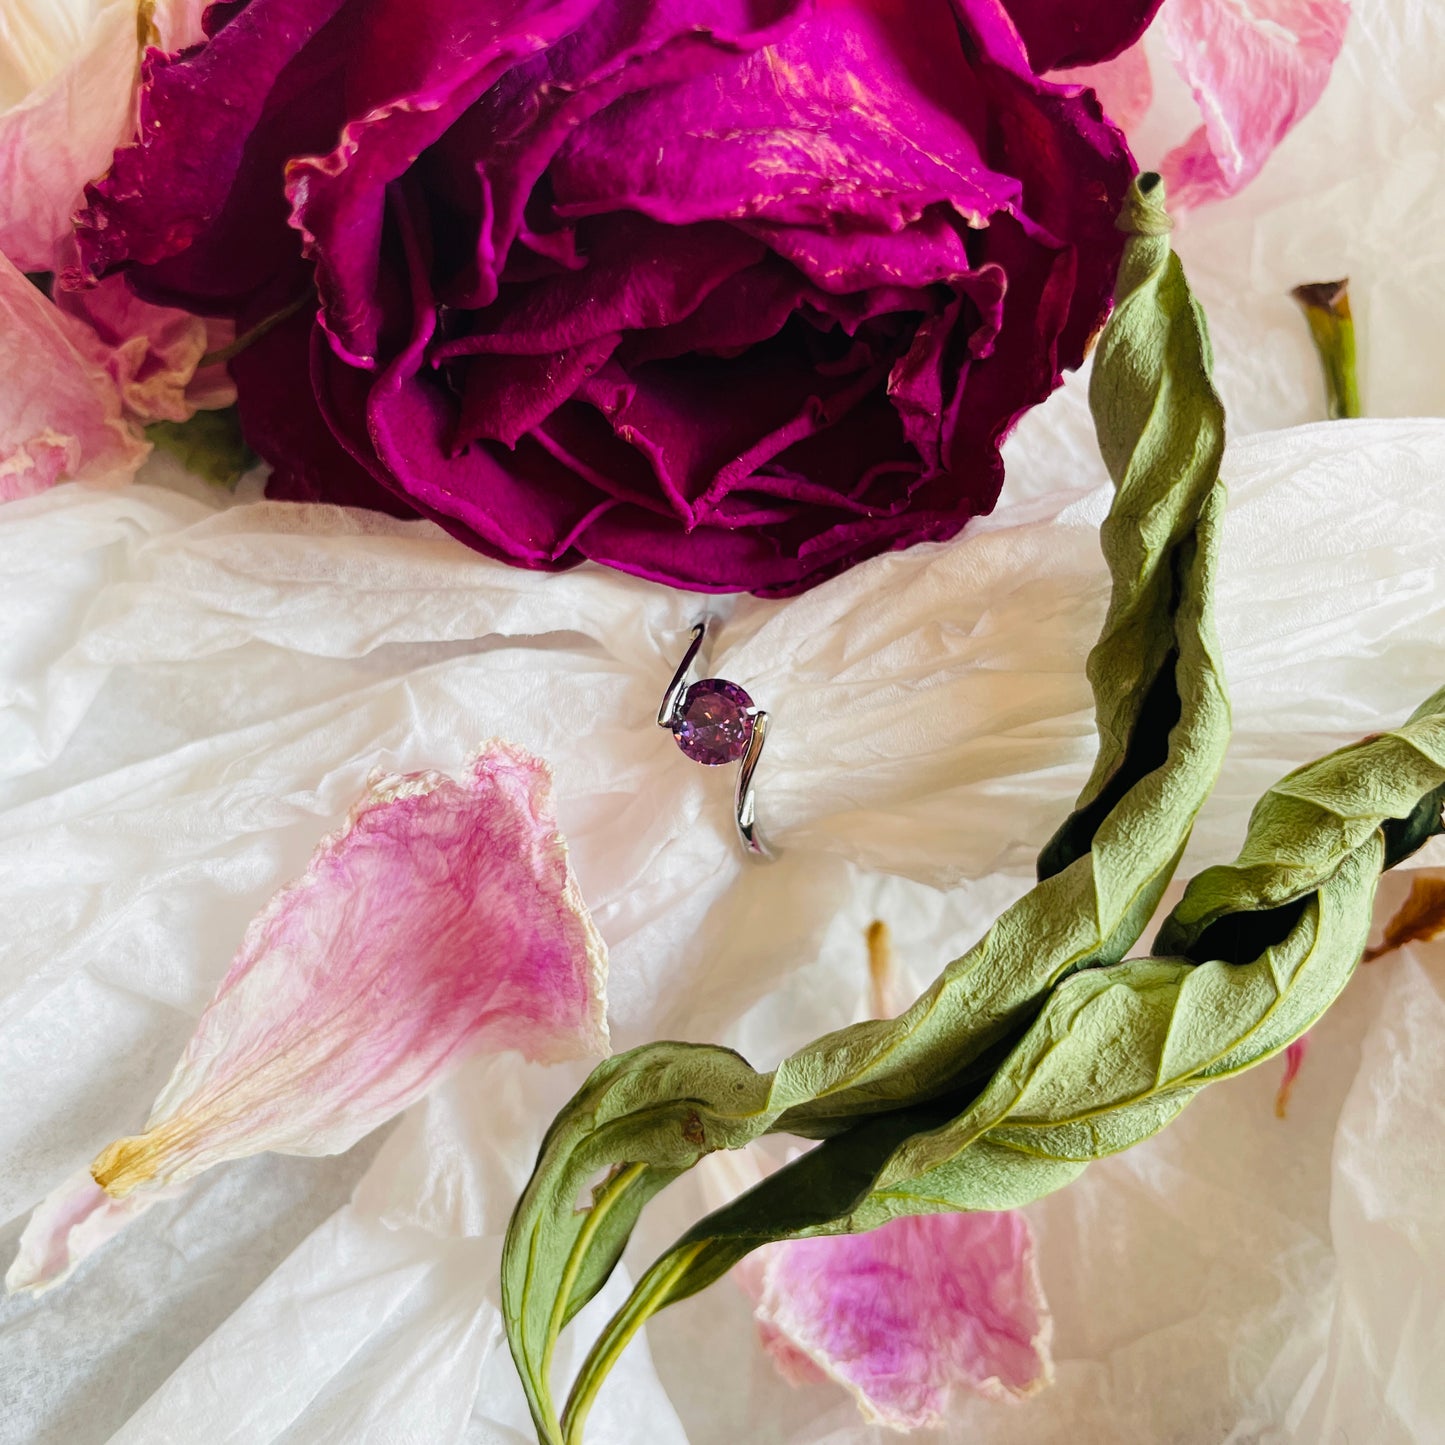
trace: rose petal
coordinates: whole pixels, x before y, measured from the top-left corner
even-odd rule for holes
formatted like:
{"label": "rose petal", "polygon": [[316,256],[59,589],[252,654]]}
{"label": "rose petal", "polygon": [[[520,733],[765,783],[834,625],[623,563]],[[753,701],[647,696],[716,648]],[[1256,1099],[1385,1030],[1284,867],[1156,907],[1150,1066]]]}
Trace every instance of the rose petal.
{"label": "rose petal", "polygon": [[105,171],[112,152],[129,128],[138,55],[135,0],[112,0],[97,11],[77,53],[66,53],[69,27],[64,24],[0,26],[0,74],[17,72],[40,80],[31,91],[0,115],[0,248],[27,272],[51,269],[55,243],[63,235],[86,182]]}
{"label": "rose petal", "polygon": [[[141,66],[136,141],[116,152],[105,175],[85,190],[86,207],[76,215],[80,279],[95,280],[126,259],[155,264],[146,293],[159,301],[179,294],[236,304],[269,284],[277,294],[265,298],[273,312],[311,281],[298,256],[277,181],[289,156],[330,147],[345,116],[335,28],[327,28],[344,0],[280,0],[272,6],[214,4],[207,12],[211,38],[204,47],[177,57],[149,50]],[[281,107],[277,115],[265,114],[274,86],[299,67],[310,84],[307,107]],[[216,236],[216,218],[232,214],[246,217],[238,235]]]}
{"label": "rose petal", "polygon": [[942,1422],[955,1385],[998,1399],[1025,1396],[1049,1382],[1051,1321],[1037,1275],[1031,1230],[1024,1216],[1018,1213],[944,1214],[901,1218],[867,1234],[802,1240],[765,1247],[757,1315],[767,1349],[790,1379],[805,1375],[804,1360],[852,1391],[866,1417],[903,1430]]}
{"label": "rose petal", "polygon": [[[808,23],[761,51],[745,54],[709,75],[624,97],[575,132],[549,169],[557,214],[567,219],[631,209],[673,226],[723,218],[834,232],[860,230],[881,245],[937,204],[976,225],[1019,196],[1019,181],[992,168],[984,156],[986,140],[954,100],[956,87],[973,70],[953,16],[939,6],[914,7],[900,20],[895,0],[832,0]],[[841,290],[880,280],[835,272],[828,289]]]}
{"label": "rose petal", "polygon": [[388,491],[361,459],[345,448],[313,401],[326,393],[320,372],[313,385],[313,355],[323,368],[333,363],[339,368],[312,314],[296,313],[267,332],[235,356],[228,369],[237,380],[238,408],[245,437],[258,454],[285,457],[268,482],[268,495],[294,501],[328,501],[344,495],[348,503],[408,517],[416,515],[415,508]]}
{"label": "rose petal", "polygon": [[1180,72],[1189,83],[1206,123],[1166,156],[1162,170],[1168,184],[1171,205],[1177,209],[1234,194],[1256,175],[1277,145],[1320,98],[1342,45],[1350,14],[1347,0],[1249,0],[1170,0],[1161,13],[1161,25]]}
{"label": "rose petal", "polygon": [[154,45],[165,52],[174,53],[198,42],[204,38],[203,17],[213,0],[157,0],[149,14],[154,33],[149,39]]}
{"label": "rose petal", "polygon": [[[51,270],[54,246],[70,229],[70,215],[80,202],[84,185],[106,171],[114,149],[128,139],[135,121],[132,99],[140,56],[136,0],[111,0],[96,6],[81,34],[66,17],[37,10],[49,23],[29,24],[23,8],[8,15],[0,26],[0,227],[0,248],[24,271]],[[178,50],[201,37],[200,14],[207,0],[166,0],[152,9],[149,41],[166,50]]]}
{"label": "rose petal", "polygon": [[1160,0],[1069,0],[1002,0],[1025,43],[1032,66],[1039,71],[1096,64],[1116,56],[1139,37],[1160,7]]}
{"label": "rose petal", "polygon": [[196,370],[203,355],[228,345],[236,333],[233,323],[199,317],[181,309],[154,305],[137,297],[122,277],[110,277],[91,289],[57,292],[57,306],[89,325],[108,352],[104,363],[119,392],[126,411],[143,423],[161,420],[184,422],[199,410],[223,407],[235,400],[235,388],[222,364]]}
{"label": "rose petal", "polygon": [[106,350],[83,324],[64,314],[4,256],[0,254],[0,501],[33,495],[64,479],[116,483],[128,481],[150,449],[123,419],[120,394],[105,369]]}
{"label": "rose petal", "polygon": [[1306,1057],[1310,1043],[1310,1034],[1305,1034],[1293,1041],[1285,1050],[1285,1068],[1276,1094],[1275,1108],[1276,1116],[1282,1119],[1286,1117],[1289,1103],[1294,1086]]}
{"label": "rose petal", "polygon": [[517,749],[493,743],[461,784],[434,773],[379,779],[340,832],[321,843],[305,876],[279,892],[256,919],[141,1135],[113,1143],[92,1165],[97,1181],[117,1198],[144,1184],[182,1182],[221,1160],[269,1150],[303,1154],[339,1153],[420,1095],[447,1064],[476,1049],[517,1049],[533,1060],[556,1061],[606,1047],[601,986],[605,949],[582,902],[556,827],[546,766]]}
{"label": "rose petal", "polygon": [[673,325],[691,315],[720,284],[763,259],[765,247],[730,226],[717,223],[675,228],[623,213],[600,218],[588,228],[588,265],[584,271],[566,271],[508,296],[477,316],[476,329],[433,350],[438,359],[470,354],[545,356],[617,332]]}
{"label": "rose petal", "polygon": [[599,0],[509,0],[492,6],[480,25],[475,0],[431,0],[424,25],[417,25],[412,0],[375,0],[363,18],[371,43],[348,63],[346,85],[350,116],[334,149],[322,156],[296,158],[288,164],[286,188],[296,229],[302,232],[308,253],[317,256],[317,285],[323,300],[323,318],[339,356],[355,365],[374,366],[381,320],[375,301],[387,188],[519,59],[553,44],[586,19]]}
{"label": "rose petal", "polygon": [[600,6],[565,43],[511,69],[437,145],[437,178],[461,213],[478,219],[478,238],[464,268],[448,288],[450,303],[466,307],[485,307],[497,298],[500,269],[511,275],[519,241],[575,267],[584,263],[576,256],[570,229],[537,233],[524,225],[524,211],[530,195],[563,143],[585,123],[625,96],[711,71],[725,53],[754,51],[782,37],[807,7],[801,0],[633,0],[627,5]]}
{"label": "rose petal", "polygon": [[[420,1096],[446,1067],[472,1052],[514,1050],[546,1063],[606,1049],[603,989],[606,951],[578,892],[556,824],[548,768],[519,749],[493,742],[460,783],[435,773],[379,778],[340,832],[321,842],[304,877],[279,891],[249,926],[243,944],[139,1136],[117,1140],[96,1158],[90,1172],[109,1199],[123,1202],[183,1183],[216,1163],[269,1150],[306,1155],[338,1153]],[[71,1180],[42,1204],[26,1229],[17,1276],[27,1288],[52,1282],[130,1218]]]}

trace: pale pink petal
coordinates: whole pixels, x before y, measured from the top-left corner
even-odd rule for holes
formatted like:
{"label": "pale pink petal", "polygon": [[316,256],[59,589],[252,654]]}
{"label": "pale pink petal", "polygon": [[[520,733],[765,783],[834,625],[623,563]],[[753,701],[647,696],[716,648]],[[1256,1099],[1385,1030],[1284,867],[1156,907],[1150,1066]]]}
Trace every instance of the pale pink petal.
{"label": "pale pink petal", "polygon": [[151,25],[154,32],[150,42],[163,51],[175,52],[204,39],[202,20],[205,11],[214,0],[156,0],[150,12]]}
{"label": "pale pink petal", "polygon": [[605,950],[579,894],[555,820],[549,769],[519,749],[495,742],[484,749],[463,782],[432,773],[378,779],[341,831],[321,843],[304,877],[280,891],[257,917],[141,1134],[112,1144],[91,1165],[96,1180],[117,1199],[137,1188],[182,1182],[219,1162],[268,1150],[313,1155],[339,1152],[416,1099],[448,1065],[473,1052],[516,1049],[533,1060],[555,1061],[605,1049],[603,989]]}
{"label": "pale pink petal", "polygon": [[[898,1220],[866,1235],[801,1240],[765,1246],[744,1258],[730,1273],[753,1304],[761,1342],[780,1373],[794,1385],[832,1378],[852,1391],[865,1415],[900,1430],[933,1423],[944,1417],[952,1388],[960,1387],[991,1397],[1015,1400],[1042,1387],[1052,1379],[1051,1320],[1038,1275],[1031,1229],[1022,1213],[936,1215]],[[802,1151],[773,1138],[739,1151],[718,1151],[701,1162],[696,1175],[708,1208],[719,1208],[749,1190]],[[880,940],[872,928],[868,937],[875,984]]]}
{"label": "pale pink petal", "polygon": [[83,186],[106,172],[115,149],[130,138],[136,117],[134,97],[143,40],[171,52],[202,39],[201,16],[208,0],[103,0],[91,14],[45,0],[10,0],[0,24],[0,248],[24,271],[50,271],[55,244],[70,231],[70,216],[83,199]]}
{"label": "pale pink petal", "polygon": [[1147,112],[1153,100],[1153,82],[1148,60],[1142,42],[1130,47],[1113,59],[1096,65],[1049,72],[1047,78],[1056,83],[1087,86],[1094,90],[1106,115],[1128,136]]}
{"label": "pale pink petal", "polygon": [[136,0],[109,0],[78,35],[61,7],[19,4],[0,29],[0,75],[16,78],[0,97],[0,247],[23,271],[51,270],[54,246],[69,229],[69,217],[81,198],[85,183],[106,172],[114,150],[130,133],[139,52]]}
{"label": "pale pink petal", "polygon": [[123,417],[120,395],[106,369],[106,350],[82,323],[64,314],[4,256],[0,254],[0,501],[33,495],[64,479],[116,483],[129,480],[149,450],[140,435]]}
{"label": "pale pink petal", "polygon": [[96,1183],[87,1169],[66,1180],[34,1210],[21,1238],[20,1249],[5,1276],[6,1291],[39,1294],[66,1281],[81,1262],[152,1205],[180,1190],[139,1191],[120,1201],[110,1197]]}
{"label": "pale pink petal", "polygon": [[952,1390],[959,1386],[996,1398],[1019,1398],[1047,1384],[1052,1372],[1049,1344],[1051,1321],[1037,1275],[1031,1230],[1021,1213],[904,1217],[867,1234],[803,1240],[765,1247],[757,1315],[766,1345],[786,1375],[797,1377],[803,1360],[850,1389],[866,1416],[902,1430],[937,1423],[944,1418]]}
{"label": "pale pink petal", "polygon": [[556,821],[547,766],[519,749],[493,741],[460,783],[437,773],[377,777],[342,829],[319,844],[303,877],[278,892],[257,917],[152,1112],[145,1132],[102,1150],[86,1175],[62,1184],[33,1213],[6,1281],[11,1290],[49,1288],[157,1198],[180,1192],[188,1180],[216,1163],[269,1150],[304,1155],[338,1153],[415,1100],[449,1066],[475,1051],[513,1051],[550,1063],[606,1050],[605,947],[581,898]]}
{"label": "pale pink petal", "polygon": [[235,399],[235,389],[223,364],[197,369],[204,354],[222,349],[235,337],[232,323],[202,318],[180,309],[153,305],[135,296],[121,276],[113,276],[88,289],[57,292],[59,308],[87,324],[105,348],[105,366],[117,389],[128,414],[143,424],[163,420],[183,423],[198,410],[227,406]]}
{"label": "pale pink petal", "polygon": [[1233,194],[1253,178],[1284,137],[1320,98],[1341,48],[1350,13],[1347,0],[1167,0],[1158,19],[1181,74],[1190,85],[1205,124],[1166,156],[1162,167],[1172,207],[1181,208]]}

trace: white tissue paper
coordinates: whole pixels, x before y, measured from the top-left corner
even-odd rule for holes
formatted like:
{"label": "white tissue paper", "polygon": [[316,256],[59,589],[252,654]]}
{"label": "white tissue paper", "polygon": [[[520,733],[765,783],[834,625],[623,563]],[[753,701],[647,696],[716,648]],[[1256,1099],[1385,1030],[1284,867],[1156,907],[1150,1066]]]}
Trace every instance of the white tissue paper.
{"label": "white tissue paper", "polygon": [[[1026,886],[1033,857],[1086,777],[1095,742],[1083,662],[1107,598],[1096,528],[1108,501],[1079,378],[1026,422],[1011,444],[1005,502],[955,543],[879,558],[792,602],[696,598],[592,568],[545,577],[489,563],[424,523],[260,501],[254,478],[234,503],[152,465],[153,484],[110,493],[70,486],[0,509],[0,1215],[0,1260],[45,1193],[142,1120],[255,912],[345,814],[372,769],[457,769],[481,738],[499,733],[551,760],[577,875],[612,951],[611,1022],[617,1048],[662,1036],[725,1040],[761,1066],[866,1008],[866,923],[886,919],[910,988],[920,987]],[[1157,1445],[1397,1444],[1445,1439],[1445,1385],[1436,1366],[1445,1304],[1445,944],[1416,946],[1365,967],[1320,1026],[1285,1121],[1273,1111],[1278,1064],[1209,1090],[1167,1131],[1030,1209],[1055,1326],[1056,1384],[1023,1406],[959,1398],[943,1442],[1141,1442]],[[1440,411],[1445,363],[1445,107],[1438,104],[1445,17],[1421,0],[1361,0],[1327,96],[1245,194],[1184,220],[1175,237],[1212,320],[1232,429],[1219,615],[1237,733],[1181,873],[1233,856],[1252,802],[1288,768],[1404,717],[1445,679],[1445,420],[1322,422],[1318,370],[1288,288],[1348,273],[1364,340],[1366,406],[1383,416]],[[48,1296],[0,1301],[0,1441],[7,1445],[525,1445],[533,1438],[500,1326],[499,1240],[546,1123],[584,1074],[502,1058],[465,1065],[392,1128],[336,1160],[262,1158],[213,1170],[183,1200],[159,1204]],[[835,1386],[788,1387],[758,1347],[746,1298],[726,1280],[658,1319],[624,1357],[592,1412],[591,1445],[861,1445],[886,1439]],[[690,764],[651,721],[691,624],[704,609],[718,618],[707,670],[742,683],[774,717],[759,781],[762,824],[783,851],[775,865],[745,866],[732,833],[730,776]],[[564,1378],[634,1275],[706,1206],[688,1178],[651,1207],[624,1269],[569,1333]],[[1382,910],[1400,901],[1406,876],[1386,880]]]}

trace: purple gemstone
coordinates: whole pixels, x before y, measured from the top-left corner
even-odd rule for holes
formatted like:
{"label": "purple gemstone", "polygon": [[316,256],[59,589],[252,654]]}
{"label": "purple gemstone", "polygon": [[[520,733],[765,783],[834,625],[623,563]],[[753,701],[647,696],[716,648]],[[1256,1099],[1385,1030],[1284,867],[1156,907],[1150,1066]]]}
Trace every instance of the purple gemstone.
{"label": "purple gemstone", "polygon": [[693,684],[684,696],[673,732],[678,745],[685,755],[701,764],[712,766],[735,762],[745,755],[754,730],[753,703],[748,694],[736,684],[719,679],[706,679]]}

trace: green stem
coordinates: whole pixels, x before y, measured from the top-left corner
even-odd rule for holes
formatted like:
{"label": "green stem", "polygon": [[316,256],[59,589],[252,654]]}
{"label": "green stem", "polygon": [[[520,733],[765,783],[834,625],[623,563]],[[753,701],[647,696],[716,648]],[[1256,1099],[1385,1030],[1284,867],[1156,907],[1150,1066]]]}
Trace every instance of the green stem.
{"label": "green stem", "polygon": [[1323,368],[1327,397],[1327,414],[1330,420],[1363,416],[1357,376],[1355,331],[1348,294],[1348,279],[1334,282],[1314,283],[1298,286],[1291,294],[1304,311]]}
{"label": "green stem", "polygon": [[687,1249],[664,1257],[642,1279],[626,1303],[610,1321],[585,1360],[563,1412],[562,1425],[566,1445],[581,1445],[586,1417],[602,1384],[625,1348],[650,1317],[666,1304],[671,1287],[688,1271],[698,1254],[707,1248],[710,1241],[704,1240]]}
{"label": "green stem", "polygon": [[228,362],[248,348],[275,327],[295,314],[308,304],[315,302],[316,294],[314,290],[308,289],[284,307],[268,316],[244,333],[235,338],[229,345],[203,355],[197,365],[198,370],[215,364]]}
{"label": "green stem", "polygon": [[576,1238],[560,1279],[549,1322],[541,1360],[541,1375],[544,1386],[549,1380],[555,1348],[566,1320],[566,1313],[576,1281],[596,1233],[609,1211],[648,1167],[646,1163],[634,1163],[621,1170],[600,1189]]}

